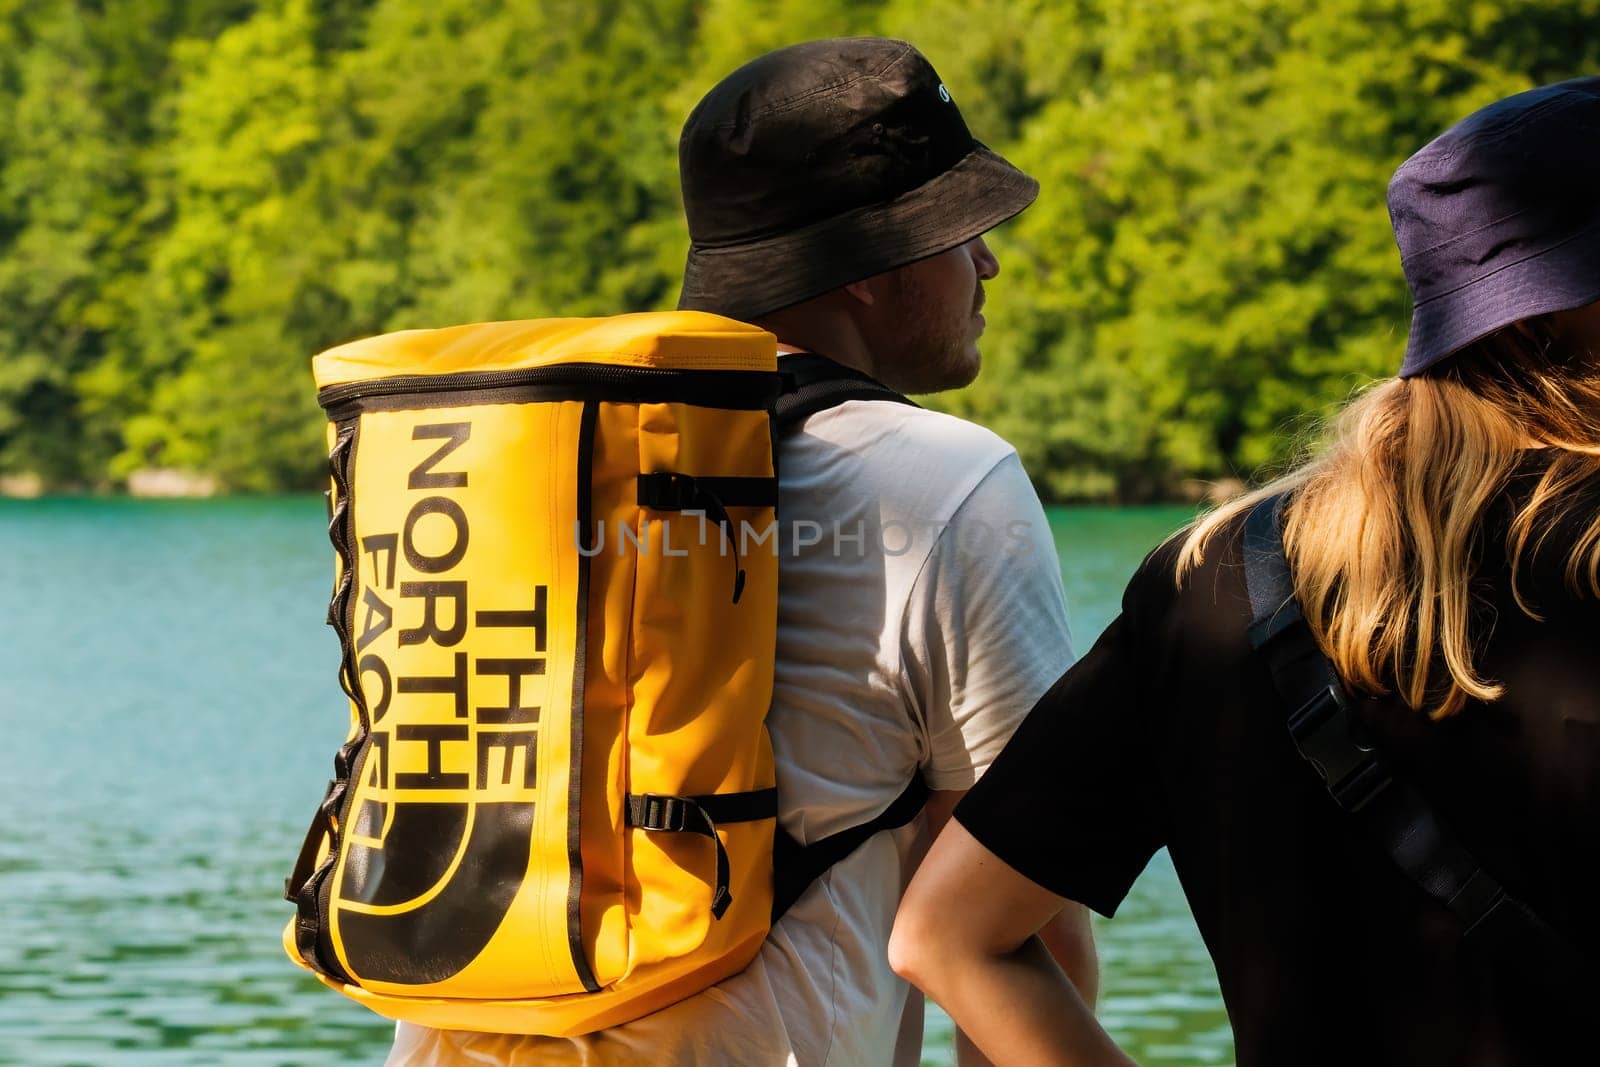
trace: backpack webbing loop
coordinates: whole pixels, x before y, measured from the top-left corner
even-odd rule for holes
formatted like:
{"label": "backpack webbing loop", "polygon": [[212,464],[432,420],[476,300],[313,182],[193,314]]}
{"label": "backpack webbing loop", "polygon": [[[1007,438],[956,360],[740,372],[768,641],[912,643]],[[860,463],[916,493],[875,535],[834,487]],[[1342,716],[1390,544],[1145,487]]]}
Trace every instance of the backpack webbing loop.
{"label": "backpack webbing loop", "polygon": [[629,794],[625,800],[628,827],[658,832],[687,832],[707,837],[714,843],[716,852],[716,879],[713,890],[711,910],[714,918],[721,919],[732,902],[729,886],[731,878],[728,854],[717,832],[717,823],[752,821],[775,818],[777,811],[776,788],[745,792],[688,797],[653,794]]}

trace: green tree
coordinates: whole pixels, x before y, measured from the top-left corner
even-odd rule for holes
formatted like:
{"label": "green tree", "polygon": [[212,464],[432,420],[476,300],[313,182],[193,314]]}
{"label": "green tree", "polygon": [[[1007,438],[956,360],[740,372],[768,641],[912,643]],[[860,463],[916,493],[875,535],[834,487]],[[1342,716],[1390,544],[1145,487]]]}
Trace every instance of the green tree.
{"label": "green tree", "polygon": [[991,238],[1003,263],[991,292],[985,373],[972,388],[935,402],[991,425],[1015,442],[1048,497],[1134,499],[1173,494],[1187,481],[1247,473],[1288,455],[1298,426],[1397,364],[1409,309],[1382,202],[1393,167],[1451,121],[1497,96],[1596,68],[1600,0],[1243,0],[604,0],[126,0],[0,0],[0,473],[32,470],[56,484],[107,484],[149,465],[211,473],[235,490],[313,486],[320,479],[322,431],[306,363],[318,349],[383,330],[495,318],[614,313],[673,305],[687,241],[676,184],[675,136],[693,104],[715,80],[765,50],[812,37],[879,32],[912,39],[934,60],[977,134],[1042,180],[1040,202]]}
{"label": "green tree", "polygon": [[322,442],[295,331],[306,279],[317,267],[318,223],[297,194],[321,144],[323,73],[314,51],[315,24],[306,0],[287,0],[228,28],[211,41],[187,38],[174,45],[175,86],[161,105],[156,128],[165,150],[152,158],[147,187],[150,206],[167,224],[151,248],[149,269],[136,293],[136,319],[131,325],[143,374],[154,380],[147,407],[124,424],[125,447],[112,468],[117,475],[148,465],[212,472],[234,488],[261,489],[311,482]]}
{"label": "green tree", "polygon": [[95,66],[89,39],[71,3],[9,3],[0,8],[0,353],[0,471],[35,473],[53,483],[74,483],[92,477],[109,449],[115,428],[83,417],[74,379],[96,362],[115,317],[103,297],[102,282],[119,264],[116,236],[131,205],[128,154],[110,129],[96,97]]}
{"label": "green tree", "polygon": [[[1493,99],[1595,65],[1593,37],[1569,31],[1598,13],[1593,2],[1567,4],[1560,19],[1539,3],[1458,5],[1444,0],[1340,0],[1317,3],[1198,4],[1189,0],[1106,5],[1090,58],[1059,65],[1060,78],[1013,148],[1016,161],[1041,179],[1046,193],[1012,228],[988,349],[995,354],[990,374],[953,404],[1011,436],[1052,496],[1137,498],[1171,492],[1180,478],[1244,474],[1287,455],[1302,414],[1326,410],[1367,379],[1394,372],[1402,346],[1409,307],[1382,200],[1387,177],[1405,156],[1459,116]],[[1516,30],[1539,19],[1544,49],[1521,53],[1529,35]]]}

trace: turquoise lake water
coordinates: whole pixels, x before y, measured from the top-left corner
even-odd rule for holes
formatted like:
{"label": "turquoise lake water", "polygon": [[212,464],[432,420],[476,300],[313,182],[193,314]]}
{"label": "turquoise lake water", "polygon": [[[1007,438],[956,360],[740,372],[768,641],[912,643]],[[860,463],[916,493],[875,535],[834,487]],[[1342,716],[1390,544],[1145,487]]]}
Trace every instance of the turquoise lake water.
{"label": "turquoise lake water", "polygon": [[[282,956],[278,934],[290,911],[280,891],[347,725],[345,704],[334,680],[338,646],[323,622],[332,567],[320,498],[196,501],[0,500],[0,812],[0,1065],[115,1067],[298,1067],[382,1063],[391,1026],[322,986]],[[1231,1037],[1211,966],[1164,852],[1157,856],[1114,921],[1096,923],[1103,968],[1101,1019],[1140,1063],[1154,1065],[1231,1064]],[[1184,508],[1052,510],[1078,649],[1084,651],[1114,615],[1124,582],[1145,552],[1190,515]],[[949,1021],[930,1008],[926,1062],[951,1062]]]}

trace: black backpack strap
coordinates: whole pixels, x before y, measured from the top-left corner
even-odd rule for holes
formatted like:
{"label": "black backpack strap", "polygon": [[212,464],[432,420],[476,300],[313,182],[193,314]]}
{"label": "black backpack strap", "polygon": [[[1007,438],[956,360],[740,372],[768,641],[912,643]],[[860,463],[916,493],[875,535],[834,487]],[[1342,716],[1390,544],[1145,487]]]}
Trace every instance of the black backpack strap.
{"label": "black backpack strap", "polygon": [[776,403],[775,420],[780,432],[789,432],[811,415],[850,400],[882,400],[918,407],[915,402],[864,373],[838,363],[819,354],[807,352],[781,355],[778,362],[778,372],[783,381],[782,391]]}
{"label": "black backpack strap", "polygon": [[[779,826],[774,837],[774,896],[771,922],[775,923],[815,880],[877,833],[907,825],[922,809],[929,792],[919,771],[900,795],[876,818],[803,846]],[[775,408],[775,428],[780,435],[796,429],[809,416],[851,400],[878,400],[918,407],[915,402],[864,373],[812,352],[781,355],[777,367],[784,384]]]}
{"label": "black backpack strap", "polygon": [[929,793],[920,770],[900,795],[876,818],[803,846],[779,826],[774,836],[774,896],[771,922],[775,924],[813,882],[834,865],[846,858],[869,839],[881,831],[899,828],[911,822],[923,808]]}
{"label": "black backpack strap", "polygon": [[1461,919],[1467,943],[1553,997],[1568,1001],[1578,989],[1593,989],[1586,962],[1574,946],[1525,904],[1508,894],[1439,818],[1431,805],[1412,785],[1397,776],[1364,737],[1351,700],[1330,661],[1322,654],[1298,606],[1283,545],[1281,518],[1285,494],[1259,502],[1247,518],[1244,530],[1244,568],[1253,617],[1248,633],[1252,647],[1266,659],[1296,749],[1311,764],[1338,805],[1353,817],[1417,886]]}

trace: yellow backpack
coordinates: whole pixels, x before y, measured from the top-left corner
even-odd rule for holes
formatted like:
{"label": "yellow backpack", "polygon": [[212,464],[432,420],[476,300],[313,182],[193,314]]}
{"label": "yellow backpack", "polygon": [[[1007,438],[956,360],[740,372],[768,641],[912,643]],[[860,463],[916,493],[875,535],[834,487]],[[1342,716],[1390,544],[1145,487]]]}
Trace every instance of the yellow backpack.
{"label": "yellow backpack", "polygon": [[565,1036],[599,1030],[659,1009],[742,969],[753,957],[773,920],[812,878],[879,829],[905,824],[921,807],[920,781],[876,820],[802,850],[775,828],[776,788],[765,718],[772,697],[777,608],[775,418],[781,392],[789,422],[848,398],[902,399],[871,380],[815,357],[785,358],[801,376],[779,377],[772,334],[712,314],[675,312],[612,317],[491,323],[384,335],[334,348],[313,361],[320,401],[330,417],[330,532],[338,562],[329,618],[343,645],[340,681],[351,702],[351,728],[285,894],[298,908],[283,937],[287,953],[326,983],[384,1015],[441,1028]]}

